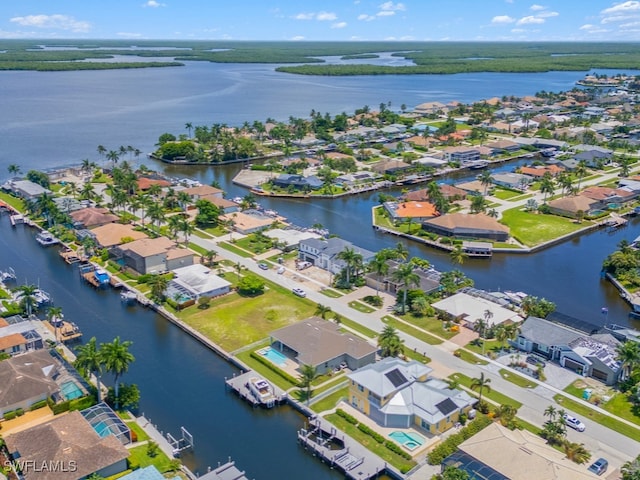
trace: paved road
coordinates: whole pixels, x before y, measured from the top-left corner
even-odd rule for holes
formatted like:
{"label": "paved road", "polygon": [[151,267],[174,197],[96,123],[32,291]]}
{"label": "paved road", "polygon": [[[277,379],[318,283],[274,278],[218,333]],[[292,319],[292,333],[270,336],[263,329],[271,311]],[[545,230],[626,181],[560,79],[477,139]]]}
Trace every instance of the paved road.
{"label": "paved road", "polygon": [[[525,389],[503,379],[497,371],[501,368],[509,368],[492,361],[486,366],[470,364],[450,354],[459,346],[449,341],[445,341],[440,345],[432,346],[399,331],[407,348],[422,352],[431,358],[433,362],[472,378],[477,377],[482,372],[490,379],[492,388],[522,403],[518,416],[531,423],[538,425],[545,423],[544,411],[549,405],[554,404],[552,397],[561,391],[548,385]],[[369,314],[365,314],[350,308],[344,298],[331,298],[317,291],[319,286],[325,286],[296,272],[296,277],[305,280],[301,282],[285,275],[278,275],[274,269],[265,271],[260,269],[254,260],[242,257],[217,246],[219,239],[209,240],[193,236],[190,241],[208,250],[213,249],[222,257],[235,263],[240,262],[247,270],[262,276],[286,288],[298,287],[304,289],[308,298],[315,302],[331,307],[333,311],[375,331],[381,331],[385,325],[380,318],[389,312],[382,310]],[[592,453],[594,459],[601,456],[608,459],[612,469],[637,456],[640,451],[640,444],[627,437],[576,414],[586,425],[586,431],[582,433],[569,429],[568,438],[572,441],[583,443]],[[304,288],[312,283],[316,284],[316,288]]]}

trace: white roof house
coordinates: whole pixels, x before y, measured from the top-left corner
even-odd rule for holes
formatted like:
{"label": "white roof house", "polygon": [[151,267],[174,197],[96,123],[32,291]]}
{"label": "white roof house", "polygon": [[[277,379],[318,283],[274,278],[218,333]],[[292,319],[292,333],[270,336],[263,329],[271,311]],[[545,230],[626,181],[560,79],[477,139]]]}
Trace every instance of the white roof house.
{"label": "white roof house", "polygon": [[192,297],[197,298],[204,296],[210,297],[215,296],[222,295],[229,292],[231,283],[215,274],[212,270],[200,264],[195,264],[173,270],[174,276],[170,283],[179,290],[183,289],[187,291]]}
{"label": "white roof house", "polygon": [[[462,292],[451,296],[432,304],[433,307],[446,313],[455,318],[459,318],[471,325],[478,319],[484,320],[491,326],[497,325],[510,320],[514,322],[519,322],[523,319],[517,313],[487,299],[476,297]],[[485,311],[491,311],[492,317],[488,319],[485,318]]]}
{"label": "white roof house", "polygon": [[294,229],[273,229],[264,232],[264,235],[277,241],[286,244],[287,249],[297,248],[300,241],[312,238],[322,238],[319,234],[309,231]]}

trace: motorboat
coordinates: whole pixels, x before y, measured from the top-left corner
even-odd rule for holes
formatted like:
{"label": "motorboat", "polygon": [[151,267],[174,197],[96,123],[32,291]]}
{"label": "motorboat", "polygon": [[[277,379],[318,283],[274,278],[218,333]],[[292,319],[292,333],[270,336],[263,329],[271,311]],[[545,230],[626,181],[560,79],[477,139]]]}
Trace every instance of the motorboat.
{"label": "motorboat", "polygon": [[94,276],[99,286],[109,285],[110,281],[110,276],[108,272],[104,269],[102,268],[96,268],[94,271]]}
{"label": "motorboat", "polygon": [[134,303],[137,299],[137,294],[134,292],[129,290],[125,290],[120,293],[120,297],[121,301],[127,304],[131,304]]}
{"label": "motorboat", "polygon": [[268,404],[274,400],[275,398],[272,386],[265,379],[258,377],[252,377],[249,382],[249,388],[253,396],[260,402],[264,404]]}
{"label": "motorboat", "polygon": [[15,272],[10,266],[8,269],[4,271],[0,271],[0,283],[15,282],[17,279]]}
{"label": "motorboat", "polygon": [[36,235],[36,240],[40,245],[45,247],[55,245],[61,242],[49,232],[45,230],[43,230]]}

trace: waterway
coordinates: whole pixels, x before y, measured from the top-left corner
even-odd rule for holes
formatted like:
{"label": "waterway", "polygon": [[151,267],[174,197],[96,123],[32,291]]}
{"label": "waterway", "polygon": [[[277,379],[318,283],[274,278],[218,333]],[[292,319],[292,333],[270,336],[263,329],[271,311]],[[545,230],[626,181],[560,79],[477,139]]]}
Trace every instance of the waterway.
{"label": "waterway", "polygon": [[159,315],[148,309],[124,306],[115,290],[95,290],[81,280],[76,267],[68,265],[58,256],[56,247],[42,248],[34,241],[35,231],[25,226],[11,228],[6,214],[0,216],[0,270],[11,266],[15,269],[19,283],[37,284],[51,295],[56,306],[61,306],[66,317],[79,325],[86,341],[94,335],[99,342],[108,342],[117,336],[134,342],[131,349],[136,359],[121,381],[138,384],[141,392],[140,410],[161,430],[178,437],[182,425],[194,435],[195,452],[184,457],[185,463],[196,472],[205,473],[208,466],[214,467],[232,457],[249,478],[268,480],[287,478],[336,479],[342,477],[299,447],[296,441],[296,432],[304,423],[304,418],[286,405],[270,410],[254,409],[224,388],[224,379],[237,371],[233,367]]}

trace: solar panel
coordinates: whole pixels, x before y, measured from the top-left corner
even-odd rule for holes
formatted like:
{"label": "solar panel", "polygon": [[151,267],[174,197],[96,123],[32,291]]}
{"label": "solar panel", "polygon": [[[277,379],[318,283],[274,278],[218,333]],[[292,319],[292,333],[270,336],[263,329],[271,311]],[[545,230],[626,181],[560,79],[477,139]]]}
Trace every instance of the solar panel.
{"label": "solar panel", "polygon": [[393,385],[394,387],[398,387],[404,384],[408,381],[407,380],[401,372],[396,368],[396,369],[390,371],[384,374]]}
{"label": "solar panel", "polygon": [[459,408],[457,406],[450,398],[446,398],[446,399],[436,405],[436,408],[444,415],[448,415]]}

